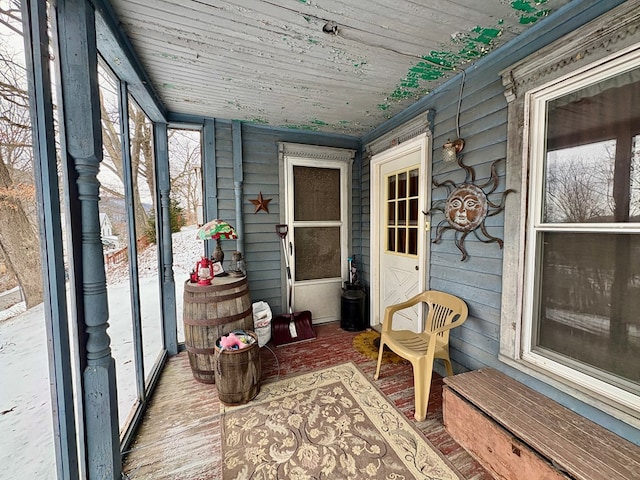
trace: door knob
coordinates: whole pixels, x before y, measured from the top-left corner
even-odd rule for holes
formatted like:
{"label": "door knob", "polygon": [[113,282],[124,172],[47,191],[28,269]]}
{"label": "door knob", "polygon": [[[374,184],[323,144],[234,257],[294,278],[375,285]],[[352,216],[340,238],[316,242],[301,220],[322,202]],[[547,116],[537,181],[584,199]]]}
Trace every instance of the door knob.
{"label": "door knob", "polygon": [[419,270],[419,266],[416,265],[415,268],[416,272],[417,271]]}

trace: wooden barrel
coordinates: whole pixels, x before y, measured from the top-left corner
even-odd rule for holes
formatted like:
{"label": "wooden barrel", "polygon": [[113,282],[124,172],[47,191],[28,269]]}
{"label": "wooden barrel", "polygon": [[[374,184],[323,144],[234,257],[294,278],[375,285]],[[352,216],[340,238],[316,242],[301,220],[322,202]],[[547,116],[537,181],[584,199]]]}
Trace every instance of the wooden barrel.
{"label": "wooden barrel", "polygon": [[218,338],[235,330],[253,330],[253,323],[252,306],[246,277],[241,278],[229,276],[214,278],[211,286],[203,286],[187,281],[184,288],[183,317],[186,349],[194,378],[198,381],[204,383],[215,383],[215,343]]}
{"label": "wooden barrel", "polygon": [[215,354],[216,362],[215,381],[219,399],[224,405],[237,405],[246,403],[256,397],[260,389],[260,378],[261,374],[260,351],[257,335],[253,332],[246,332],[254,338],[255,342],[248,347],[237,350],[224,350],[216,343]]}

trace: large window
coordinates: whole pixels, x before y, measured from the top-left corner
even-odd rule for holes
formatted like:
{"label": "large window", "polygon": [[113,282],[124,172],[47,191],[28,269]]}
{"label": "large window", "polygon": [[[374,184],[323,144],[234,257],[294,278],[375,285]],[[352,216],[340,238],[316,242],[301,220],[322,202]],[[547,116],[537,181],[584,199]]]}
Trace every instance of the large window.
{"label": "large window", "polygon": [[640,109],[640,57],[636,54],[603,63],[531,92],[529,96],[530,120],[529,208],[526,229],[526,256],[522,342],[522,358],[538,367],[569,380],[603,396],[633,407],[640,395],[640,244]]}

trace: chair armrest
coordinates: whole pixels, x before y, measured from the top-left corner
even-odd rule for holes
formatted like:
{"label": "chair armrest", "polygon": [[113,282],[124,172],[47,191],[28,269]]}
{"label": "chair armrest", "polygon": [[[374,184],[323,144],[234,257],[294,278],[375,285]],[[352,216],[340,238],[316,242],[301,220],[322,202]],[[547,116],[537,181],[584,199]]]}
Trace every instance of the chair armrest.
{"label": "chair armrest", "polygon": [[392,327],[393,315],[398,311],[414,306],[422,301],[423,292],[418,294],[404,302],[385,307],[385,312],[382,327],[382,331],[391,331]]}

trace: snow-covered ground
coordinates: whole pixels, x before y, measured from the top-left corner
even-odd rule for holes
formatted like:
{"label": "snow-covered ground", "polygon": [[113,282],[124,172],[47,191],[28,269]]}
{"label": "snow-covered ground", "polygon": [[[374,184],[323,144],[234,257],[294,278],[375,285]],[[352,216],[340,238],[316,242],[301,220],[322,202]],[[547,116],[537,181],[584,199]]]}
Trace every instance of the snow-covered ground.
{"label": "snow-covered ground", "polygon": [[[49,385],[47,344],[43,304],[27,310],[22,302],[0,313],[0,478],[4,480],[55,479],[55,465],[50,390]],[[120,424],[124,422],[136,397],[134,370],[128,267],[125,262],[108,272],[109,319],[112,354],[116,360]],[[161,349],[160,309],[155,244],[139,254],[140,293],[142,316],[144,363],[146,372],[152,367]],[[196,239],[196,230],[193,226],[173,235],[174,269],[179,337],[183,339],[182,326],[182,291],[184,282],[203,251],[203,243]]]}

